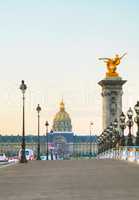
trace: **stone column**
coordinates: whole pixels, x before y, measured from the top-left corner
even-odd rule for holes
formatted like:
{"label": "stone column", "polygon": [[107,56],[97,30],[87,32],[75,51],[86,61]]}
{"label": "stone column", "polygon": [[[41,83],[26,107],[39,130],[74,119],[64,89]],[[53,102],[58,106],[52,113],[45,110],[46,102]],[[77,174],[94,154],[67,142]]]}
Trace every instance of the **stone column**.
{"label": "stone column", "polygon": [[120,77],[106,77],[98,83],[102,88],[102,92],[103,106],[103,112],[102,116],[103,120],[103,129],[107,128],[109,126],[110,122],[112,122],[116,119],[117,119],[119,123],[119,118],[122,111],[122,96],[123,92],[122,87],[126,82],[126,80],[122,80],[122,78]]}

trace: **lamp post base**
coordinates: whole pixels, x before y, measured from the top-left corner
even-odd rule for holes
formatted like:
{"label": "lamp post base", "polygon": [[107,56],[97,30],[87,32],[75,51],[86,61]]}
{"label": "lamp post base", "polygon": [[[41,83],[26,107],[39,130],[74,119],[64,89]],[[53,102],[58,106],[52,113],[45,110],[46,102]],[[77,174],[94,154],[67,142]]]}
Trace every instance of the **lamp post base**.
{"label": "lamp post base", "polygon": [[92,159],[92,154],[90,152],[89,157],[89,159]]}
{"label": "lamp post base", "polygon": [[125,146],[125,138],[126,137],[122,136],[120,142],[120,146]]}
{"label": "lamp post base", "polygon": [[27,163],[27,161],[26,157],[22,156],[24,157],[21,156],[20,163]]}
{"label": "lamp post base", "polygon": [[137,135],[136,138],[135,145],[138,146],[139,146],[139,135]]}
{"label": "lamp post base", "polygon": [[132,138],[132,136],[128,136],[127,142],[127,146],[134,146]]}
{"label": "lamp post base", "polygon": [[[37,157],[37,160],[41,160],[40,153],[40,143],[38,142]],[[39,137],[39,136],[38,135],[38,137]]]}
{"label": "lamp post base", "polygon": [[27,160],[26,159],[22,160],[24,159],[20,160],[20,163],[27,163]]}
{"label": "lamp post base", "polygon": [[21,146],[22,146],[21,155],[20,159],[20,163],[27,163],[27,161],[25,153],[25,141],[23,137],[23,142]]}
{"label": "lamp post base", "polygon": [[48,152],[46,155],[46,160],[50,160],[48,158]]}

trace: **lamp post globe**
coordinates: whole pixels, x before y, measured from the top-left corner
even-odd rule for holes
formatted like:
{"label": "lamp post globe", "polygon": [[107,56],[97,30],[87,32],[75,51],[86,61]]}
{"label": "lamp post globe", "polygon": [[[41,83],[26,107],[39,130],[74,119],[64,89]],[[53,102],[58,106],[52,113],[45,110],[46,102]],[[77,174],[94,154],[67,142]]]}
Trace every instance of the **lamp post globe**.
{"label": "lamp post globe", "polygon": [[116,118],[113,123],[114,128],[117,129],[118,125],[118,120]]}
{"label": "lamp post globe", "polygon": [[104,129],[103,134],[104,138],[108,137],[107,136],[107,132],[108,134],[107,129]]}
{"label": "lamp post globe", "polygon": [[23,79],[21,82],[20,89],[23,94],[25,94],[26,88],[27,90],[27,85],[25,83]]}
{"label": "lamp post globe", "polygon": [[127,112],[127,115],[129,119],[132,119],[133,115],[133,109],[132,111],[131,106]]}
{"label": "lamp post globe", "polygon": [[23,103],[23,111],[22,126],[22,137],[21,150],[21,154],[20,163],[26,163],[27,161],[25,153],[25,145],[26,147],[25,140],[25,92],[27,88],[26,84],[25,83],[23,79],[21,82],[20,89],[22,93],[23,97],[22,95]]}
{"label": "lamp post globe", "polygon": [[36,109],[36,110],[38,113],[39,114],[41,110],[41,108],[39,104],[38,105]]}
{"label": "lamp post globe", "polygon": [[46,129],[46,143],[47,147],[46,156],[47,161],[48,159],[49,154],[48,141],[48,128],[49,124],[47,120],[45,123]]}
{"label": "lamp post globe", "polygon": [[115,146],[118,142],[119,143],[120,138],[119,137],[118,124],[118,120],[116,118],[113,123],[113,132],[115,136]]}
{"label": "lamp post globe", "polygon": [[121,122],[125,122],[126,117],[124,113],[122,112],[120,116],[120,120]]}
{"label": "lamp post globe", "polygon": [[133,125],[133,118],[132,120],[133,114],[133,110],[131,108],[131,106],[127,112],[128,120],[126,123],[127,127],[128,125],[129,130],[127,142],[127,146],[133,146],[133,139],[132,138],[131,129]]}
{"label": "lamp post globe", "polygon": [[136,106],[135,104],[134,109],[136,113],[136,118],[135,116],[134,120],[137,125],[137,129],[136,138],[135,145],[138,146],[139,146],[139,101],[137,101]]}
{"label": "lamp post globe", "polygon": [[38,116],[38,140],[37,153],[37,160],[41,160],[40,155],[40,114],[41,108],[39,104],[38,105],[36,109]]}
{"label": "lamp post globe", "polygon": [[114,130],[113,129],[113,123],[111,122],[109,126],[110,131]]}
{"label": "lamp post globe", "polygon": [[110,146],[111,148],[112,141],[113,129],[114,129],[112,121],[109,126],[109,138]]}

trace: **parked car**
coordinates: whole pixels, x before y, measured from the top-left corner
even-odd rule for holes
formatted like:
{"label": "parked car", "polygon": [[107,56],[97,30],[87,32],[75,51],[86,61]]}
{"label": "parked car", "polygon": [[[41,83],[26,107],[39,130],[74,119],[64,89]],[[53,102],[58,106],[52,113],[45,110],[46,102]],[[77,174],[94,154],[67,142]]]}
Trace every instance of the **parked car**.
{"label": "parked car", "polygon": [[[47,160],[47,156],[40,156],[41,160]],[[52,158],[50,154],[48,156],[48,160],[51,160]],[[53,160],[56,160],[56,158],[54,154],[53,156]]]}
{"label": "parked car", "polygon": [[[25,149],[25,155],[27,160],[34,160],[35,155],[34,154],[33,150],[31,149]],[[21,158],[21,153],[22,149],[20,149],[18,155],[19,161]]]}
{"label": "parked car", "polygon": [[4,162],[8,161],[8,159],[4,153],[0,153],[0,162]]}

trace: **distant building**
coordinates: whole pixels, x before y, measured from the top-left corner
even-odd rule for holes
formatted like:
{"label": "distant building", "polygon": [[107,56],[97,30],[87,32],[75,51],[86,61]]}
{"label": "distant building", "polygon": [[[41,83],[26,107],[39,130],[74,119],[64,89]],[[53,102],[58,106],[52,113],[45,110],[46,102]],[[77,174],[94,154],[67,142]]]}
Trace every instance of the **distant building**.
{"label": "distant building", "polygon": [[92,135],[93,136],[88,135],[80,136],[72,132],[72,126],[71,119],[69,115],[65,110],[65,106],[63,100],[62,100],[60,104],[60,109],[58,113],[56,113],[56,114],[53,121],[52,130],[48,135],[49,146],[51,144],[52,147],[49,148],[52,152],[60,158],[64,157],[67,158],[71,155],[79,153],[78,154],[84,153],[83,154],[87,155],[89,154],[90,146],[90,142],[92,147],[92,151],[98,151],[96,150],[97,148],[95,144],[94,146],[94,142],[96,144],[96,141],[97,137]]}
{"label": "distant building", "polygon": [[63,100],[62,100],[60,104],[60,110],[55,116],[53,121],[53,125],[52,128],[53,132],[58,132],[56,133],[61,132],[59,133],[64,132],[72,132],[72,128],[71,119],[69,115],[65,110],[65,106]]}

